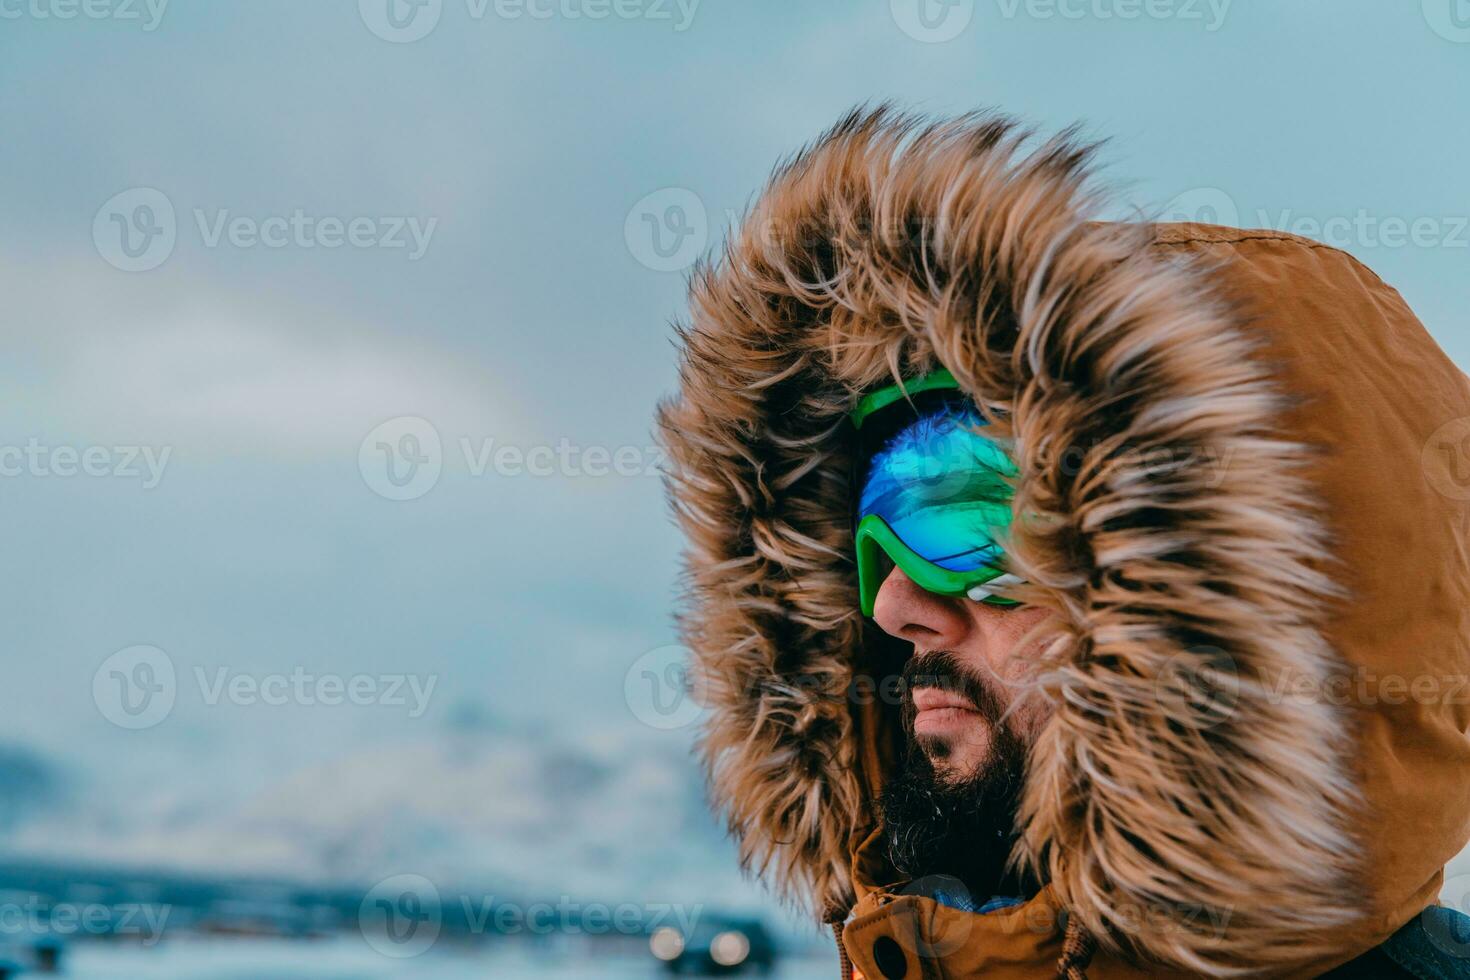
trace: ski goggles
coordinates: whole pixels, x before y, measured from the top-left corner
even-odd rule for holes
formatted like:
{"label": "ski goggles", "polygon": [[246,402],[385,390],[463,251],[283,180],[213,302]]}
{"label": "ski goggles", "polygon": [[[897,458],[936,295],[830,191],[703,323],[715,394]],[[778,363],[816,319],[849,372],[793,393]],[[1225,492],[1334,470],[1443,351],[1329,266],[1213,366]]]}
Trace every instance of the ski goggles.
{"label": "ski goggles", "polygon": [[1014,481],[1019,472],[1005,444],[986,435],[987,423],[947,370],[894,386],[866,395],[849,416],[857,433],[859,465],[855,468],[855,546],[862,614],[871,617],[880,586],[895,565],[925,591],[947,596],[964,596],[994,605],[1015,606],[1017,602],[993,594],[994,589],[1022,582],[1007,571],[1003,541],[1011,525]]}

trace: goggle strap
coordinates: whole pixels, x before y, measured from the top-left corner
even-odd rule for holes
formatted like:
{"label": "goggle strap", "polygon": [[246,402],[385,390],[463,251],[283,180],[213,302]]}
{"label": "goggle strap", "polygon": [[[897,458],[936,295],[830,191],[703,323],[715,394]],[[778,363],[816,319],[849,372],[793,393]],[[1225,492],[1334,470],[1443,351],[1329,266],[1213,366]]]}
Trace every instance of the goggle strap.
{"label": "goggle strap", "polygon": [[893,404],[929,390],[958,390],[960,386],[950,371],[946,369],[940,369],[920,378],[903,383],[889,386],[864,396],[848,416],[855,429],[860,430],[864,422],[874,414]]}
{"label": "goggle strap", "polygon": [[1025,584],[1025,580],[1012,574],[1006,573],[984,584],[971,587],[966,593],[967,597],[974,601],[981,602],[997,598],[994,593],[993,588],[1001,588]]}

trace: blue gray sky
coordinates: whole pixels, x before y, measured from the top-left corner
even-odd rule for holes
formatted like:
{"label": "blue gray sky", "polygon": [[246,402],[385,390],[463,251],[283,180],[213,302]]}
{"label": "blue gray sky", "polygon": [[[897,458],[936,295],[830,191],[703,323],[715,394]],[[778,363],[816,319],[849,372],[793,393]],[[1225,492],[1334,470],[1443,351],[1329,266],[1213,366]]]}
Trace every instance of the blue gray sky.
{"label": "blue gray sky", "polygon": [[[1077,121],[1108,143],[1106,175],[1127,207],[1304,232],[1348,248],[1397,286],[1460,365],[1470,364],[1470,200],[1463,177],[1469,152],[1470,8],[1465,1],[1294,0],[1290,5],[1194,0],[907,0],[816,3],[695,0],[392,0],[211,0],[0,0],[0,296],[0,444],[11,559],[0,571],[9,624],[0,739],[52,770],[76,832],[13,834],[23,845],[150,861],[254,834],[262,863],[299,859],[280,843],[310,787],[362,770],[334,799],[401,812],[375,779],[422,798],[512,821],[521,790],[515,771],[426,786],[413,761],[457,731],[499,732],[539,751],[575,750],[641,788],[665,778],[697,784],[681,767],[693,720],[652,701],[669,665],[678,542],[667,520],[649,446],[652,407],[675,380],[669,323],[682,314],[685,268],[752,199],[773,165],[858,103],[886,100],[936,115],[997,106],[1049,131]],[[377,683],[368,703],[266,702],[266,688],[300,675]],[[122,704],[127,683],[154,689],[171,668],[171,709]],[[394,675],[432,684],[418,714],[384,690]],[[215,821],[220,837],[158,833]],[[664,766],[630,773],[622,760],[646,754]],[[700,830],[701,852],[726,857]],[[684,813],[659,832],[686,833]],[[347,868],[367,874],[380,851]]]}

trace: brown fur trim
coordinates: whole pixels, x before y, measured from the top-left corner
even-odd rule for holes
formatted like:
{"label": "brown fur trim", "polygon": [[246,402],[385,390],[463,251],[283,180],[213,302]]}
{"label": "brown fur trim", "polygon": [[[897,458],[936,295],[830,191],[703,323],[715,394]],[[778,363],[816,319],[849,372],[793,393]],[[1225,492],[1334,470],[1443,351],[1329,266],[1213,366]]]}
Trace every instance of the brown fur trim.
{"label": "brown fur trim", "polygon": [[944,365],[1018,446],[1021,467],[1013,557],[1032,584],[1021,597],[1058,613],[1041,683],[1058,710],[1033,751],[1018,856],[1048,877],[1067,912],[1106,949],[1212,976],[1309,957],[1321,933],[1343,921],[1350,848],[1341,814],[1352,802],[1337,722],[1327,707],[1282,703],[1267,692],[1282,673],[1322,679],[1334,661],[1319,631],[1329,555],[1299,468],[1306,453],[1278,435],[1283,402],[1257,359],[1243,318],[1211,294],[1208,274],[1153,250],[1150,226],[1099,223],[1086,175],[1090,150],[1068,133],[1026,152],[1027,135],[1006,120],[982,115],[931,126],[881,110],[853,114],[779,172],[718,261],[695,272],[678,397],[661,406],[659,425],[670,456],[669,496],[689,541],[683,632],[703,672],[712,716],[701,741],[714,803],[726,813],[746,865],[817,908],[851,902],[849,842],[871,825],[871,785],[846,693],[864,644],[851,554],[849,470],[842,418],[862,391]]}

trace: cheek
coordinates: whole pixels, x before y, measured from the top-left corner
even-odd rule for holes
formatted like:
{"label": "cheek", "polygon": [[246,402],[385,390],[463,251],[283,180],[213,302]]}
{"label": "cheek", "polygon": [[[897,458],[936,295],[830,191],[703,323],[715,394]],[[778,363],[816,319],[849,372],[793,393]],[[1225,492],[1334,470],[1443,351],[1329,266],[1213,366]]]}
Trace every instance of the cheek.
{"label": "cheek", "polygon": [[1004,662],[996,665],[997,671],[1014,686],[1008,693],[1013,700],[1012,715],[1014,731],[1029,745],[1033,743],[1054,713],[1055,707],[1049,698],[1028,684],[1035,676],[1039,657],[1045,646],[1045,639],[1024,642],[1051,617],[1049,611],[1017,610],[1003,627],[1004,647],[1008,652]]}
{"label": "cheek", "polygon": [[1006,651],[1006,662],[1009,674],[1016,676],[1024,675],[1035,663],[1046,644],[1044,631],[1038,632],[1053,616],[1049,611],[1028,608],[1011,612],[1001,624],[997,637],[997,646]]}
{"label": "cheek", "polygon": [[1039,694],[1034,692],[1025,696],[1025,701],[1017,707],[1015,729],[1024,744],[1028,746],[1034,745],[1039,738],[1042,731],[1055,712],[1055,708],[1051,701]]}

